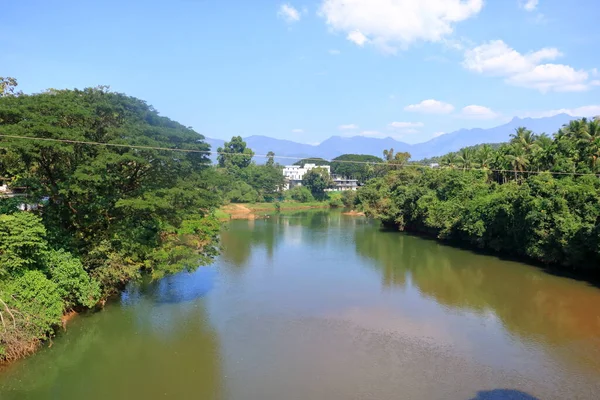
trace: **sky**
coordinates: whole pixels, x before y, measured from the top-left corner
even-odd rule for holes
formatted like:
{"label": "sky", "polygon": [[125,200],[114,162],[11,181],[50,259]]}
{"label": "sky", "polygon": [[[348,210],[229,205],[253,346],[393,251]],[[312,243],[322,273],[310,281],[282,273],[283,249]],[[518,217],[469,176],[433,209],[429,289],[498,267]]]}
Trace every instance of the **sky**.
{"label": "sky", "polygon": [[14,76],[25,93],[37,93],[49,88],[82,88],[108,84],[112,90],[144,99],[161,113],[208,137],[226,139],[235,136],[262,135],[314,144],[334,135],[388,137],[416,144],[461,128],[490,127],[505,123],[515,117],[541,117],[565,113],[575,116],[600,115],[600,27],[597,22],[600,6],[597,0],[301,0],[284,1],[258,0],[114,0],[92,1],[0,0],[3,17],[0,27],[0,76]]}

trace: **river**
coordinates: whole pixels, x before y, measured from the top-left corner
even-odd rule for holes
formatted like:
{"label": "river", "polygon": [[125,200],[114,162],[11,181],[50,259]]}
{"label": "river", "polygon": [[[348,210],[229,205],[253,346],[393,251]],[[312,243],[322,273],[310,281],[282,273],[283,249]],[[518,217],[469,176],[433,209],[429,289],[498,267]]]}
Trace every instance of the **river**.
{"label": "river", "polygon": [[232,221],[222,233],[223,252],[214,265],[154,282],[134,285],[99,313],[76,317],[51,345],[33,356],[0,371],[0,399],[10,399],[226,399],[243,400],[456,399],[493,400],[600,399],[600,290],[587,283],[551,275],[534,267],[446,246],[434,241],[380,229],[376,222],[335,212],[316,211],[274,216],[268,220]]}

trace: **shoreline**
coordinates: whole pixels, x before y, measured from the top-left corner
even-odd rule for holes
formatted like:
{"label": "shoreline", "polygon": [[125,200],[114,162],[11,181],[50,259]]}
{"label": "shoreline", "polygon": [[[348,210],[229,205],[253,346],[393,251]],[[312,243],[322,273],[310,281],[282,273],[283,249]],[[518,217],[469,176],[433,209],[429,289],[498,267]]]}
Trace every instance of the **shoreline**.
{"label": "shoreline", "polygon": [[221,207],[216,214],[217,218],[222,221],[241,219],[253,220],[263,218],[278,211],[310,210],[311,209],[330,209],[331,207],[328,202],[294,203],[278,203],[279,207],[276,206],[277,203],[257,203],[253,204],[249,203],[232,203]]}

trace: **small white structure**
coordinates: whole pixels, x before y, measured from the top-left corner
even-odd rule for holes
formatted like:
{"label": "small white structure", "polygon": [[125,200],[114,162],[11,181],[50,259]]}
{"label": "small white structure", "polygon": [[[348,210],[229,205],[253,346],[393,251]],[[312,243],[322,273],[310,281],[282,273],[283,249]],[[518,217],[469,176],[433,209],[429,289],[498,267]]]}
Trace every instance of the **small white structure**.
{"label": "small white structure", "polygon": [[312,163],[307,163],[302,167],[297,165],[293,165],[285,166],[283,170],[283,174],[286,180],[284,190],[288,190],[296,186],[301,186],[302,179],[307,172],[315,168],[320,168],[325,169],[330,174],[330,165],[322,165],[318,166]]}
{"label": "small white structure", "polygon": [[440,167],[439,163],[431,163],[430,166],[430,168],[438,168]]}

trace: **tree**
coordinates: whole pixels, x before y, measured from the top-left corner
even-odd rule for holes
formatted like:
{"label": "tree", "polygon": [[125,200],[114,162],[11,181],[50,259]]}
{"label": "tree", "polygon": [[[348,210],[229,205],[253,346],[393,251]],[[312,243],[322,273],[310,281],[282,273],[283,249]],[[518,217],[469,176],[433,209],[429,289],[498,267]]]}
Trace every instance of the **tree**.
{"label": "tree", "polygon": [[489,168],[492,161],[493,152],[494,152],[493,148],[488,144],[485,144],[476,151],[475,158],[477,162],[481,168],[485,169]]}
{"label": "tree", "polygon": [[467,147],[467,148],[460,149],[457,158],[458,163],[462,168],[464,170],[470,169],[473,167],[474,157],[474,153],[472,149],[472,148]]}
{"label": "tree", "polygon": [[0,77],[0,97],[13,96],[21,94],[20,92],[16,91],[16,87],[18,86],[18,83],[16,79],[11,77]]}
{"label": "tree", "polygon": [[329,165],[329,161],[326,160],[322,158],[314,157],[310,157],[312,158],[305,158],[298,161],[293,164],[296,165],[302,166],[306,164],[314,164],[318,166]]}
{"label": "tree", "polygon": [[351,154],[344,154],[333,159],[331,163],[331,168],[332,174],[349,178],[356,179],[362,183],[375,176],[375,167],[384,162],[381,158],[369,155]]}
{"label": "tree", "polygon": [[403,166],[411,157],[410,153],[406,152],[394,153],[394,149],[392,148],[389,150],[384,150],[383,152],[384,158],[389,164],[394,166],[394,168],[398,168]]}
{"label": "tree", "polygon": [[267,154],[268,160],[267,158],[266,166],[270,167],[274,166],[274,159],[275,155],[274,152],[270,151]]}
{"label": "tree", "polygon": [[333,186],[333,182],[326,169],[317,167],[312,169],[305,174],[302,181],[302,185],[309,189],[315,198],[321,200],[325,197],[325,190]]}
{"label": "tree", "polygon": [[519,178],[517,172],[523,172],[529,163],[526,153],[525,149],[518,144],[512,146],[512,150],[507,156],[508,159],[512,167],[514,172],[515,180]]}
{"label": "tree", "polygon": [[220,147],[216,150],[219,153],[217,158],[219,166],[223,168],[230,168],[234,167],[241,168],[245,168],[249,166],[255,153],[251,149],[246,147],[246,142],[239,136],[233,136],[230,142],[225,142],[224,147]]}

